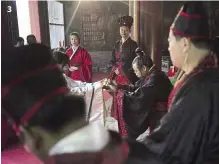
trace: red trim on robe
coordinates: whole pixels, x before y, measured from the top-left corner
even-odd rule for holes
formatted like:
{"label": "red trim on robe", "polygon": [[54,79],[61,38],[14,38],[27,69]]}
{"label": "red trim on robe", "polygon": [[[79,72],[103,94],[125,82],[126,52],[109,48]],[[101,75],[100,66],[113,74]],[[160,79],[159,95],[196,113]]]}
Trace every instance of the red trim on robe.
{"label": "red trim on robe", "polygon": [[[117,84],[119,84],[126,85],[130,83],[128,79],[124,74],[122,68],[122,64],[124,63],[120,62],[116,62],[116,65],[113,67],[109,77],[111,80],[115,80]],[[119,102],[117,101],[120,101],[121,95],[118,95],[119,92],[118,92],[113,95],[113,100],[111,108],[111,116],[115,118],[117,121],[118,119],[118,114],[117,112],[121,109],[120,105],[118,105]],[[118,60],[119,59],[120,53],[116,53],[116,60]],[[119,70],[119,75],[115,74],[114,70],[115,71],[118,68]],[[124,129],[124,136],[126,136],[127,132],[126,133]]]}
{"label": "red trim on robe", "polygon": [[113,113],[117,118],[119,127],[120,135],[125,138],[129,137],[128,136],[128,133],[126,127],[123,117],[123,100],[124,92],[121,88],[120,91],[119,89],[116,96],[117,104],[117,111],[113,111],[115,112]]}
{"label": "red trim on robe", "polygon": [[168,77],[172,77],[175,76],[175,75],[178,70],[178,68],[174,66],[171,66],[168,72]]}
{"label": "red trim on robe", "polygon": [[[85,82],[92,82],[92,61],[90,56],[88,52],[83,48],[79,46],[75,53],[69,62],[69,67],[74,66],[79,68],[79,70],[73,71],[71,73],[69,70],[67,75],[71,78],[71,79],[80,81]],[[66,53],[69,57],[70,58],[72,56],[73,52],[72,48],[69,48],[66,52]],[[79,65],[81,66],[78,66]]]}

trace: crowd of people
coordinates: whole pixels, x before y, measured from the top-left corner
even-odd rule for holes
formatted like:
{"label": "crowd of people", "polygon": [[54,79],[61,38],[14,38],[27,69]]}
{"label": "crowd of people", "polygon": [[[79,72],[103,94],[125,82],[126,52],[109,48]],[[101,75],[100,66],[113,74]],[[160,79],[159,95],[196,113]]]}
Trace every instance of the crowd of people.
{"label": "crowd of people", "polygon": [[[170,28],[168,40],[169,44],[168,48],[173,65],[179,69],[173,86],[169,79],[162,71],[158,70],[150,55],[145,53],[130,36],[133,18],[129,16],[124,16],[119,19],[121,39],[115,45],[110,62],[108,66],[111,71],[108,77],[97,82],[99,88],[104,89],[112,95],[113,99],[111,110],[111,116],[118,121],[118,132],[107,129],[101,124],[87,120],[86,108],[87,104],[84,98],[85,93],[93,91],[92,74],[92,62],[88,51],[80,45],[80,37],[78,33],[74,32],[70,34],[70,48],[66,50],[58,49],[52,51],[49,47],[36,42],[32,35],[27,38],[29,45],[23,45],[23,40],[19,37],[17,45],[6,54],[2,53],[2,113],[7,119],[13,129],[24,145],[44,163],[65,164],[79,163],[90,164],[144,164],[217,164],[219,160],[219,87],[218,52],[216,41],[212,44],[209,34],[208,20],[205,8],[202,2],[190,2],[183,4]],[[141,142],[136,139],[148,129],[149,133]]]}

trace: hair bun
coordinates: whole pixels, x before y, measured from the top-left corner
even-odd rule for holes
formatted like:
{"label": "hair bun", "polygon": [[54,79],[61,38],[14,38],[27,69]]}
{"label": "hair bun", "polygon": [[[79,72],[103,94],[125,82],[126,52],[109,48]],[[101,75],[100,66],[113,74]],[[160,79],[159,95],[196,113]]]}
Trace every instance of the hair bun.
{"label": "hair bun", "polygon": [[136,48],[135,52],[137,56],[142,57],[144,56],[144,52],[141,48],[137,47],[139,48]]}

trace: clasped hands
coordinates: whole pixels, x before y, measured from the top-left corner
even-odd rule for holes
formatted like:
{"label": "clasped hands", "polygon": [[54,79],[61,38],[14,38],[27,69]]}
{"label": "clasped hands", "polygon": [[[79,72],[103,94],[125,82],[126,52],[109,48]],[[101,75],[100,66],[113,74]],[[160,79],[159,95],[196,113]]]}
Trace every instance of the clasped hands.
{"label": "clasped hands", "polygon": [[116,82],[112,80],[106,78],[102,80],[101,81],[102,88],[106,90],[110,93],[115,93],[117,90],[118,86]]}

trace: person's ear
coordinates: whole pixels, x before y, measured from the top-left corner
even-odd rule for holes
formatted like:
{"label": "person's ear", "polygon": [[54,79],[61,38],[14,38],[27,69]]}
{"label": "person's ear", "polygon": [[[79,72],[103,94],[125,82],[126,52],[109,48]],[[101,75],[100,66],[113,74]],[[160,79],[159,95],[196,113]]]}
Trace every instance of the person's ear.
{"label": "person's ear", "polygon": [[149,71],[148,70],[146,66],[144,65],[143,64],[142,70],[145,72]]}
{"label": "person's ear", "polygon": [[191,46],[191,42],[190,38],[183,37],[181,40],[181,45],[183,53],[186,54],[189,50]]}

